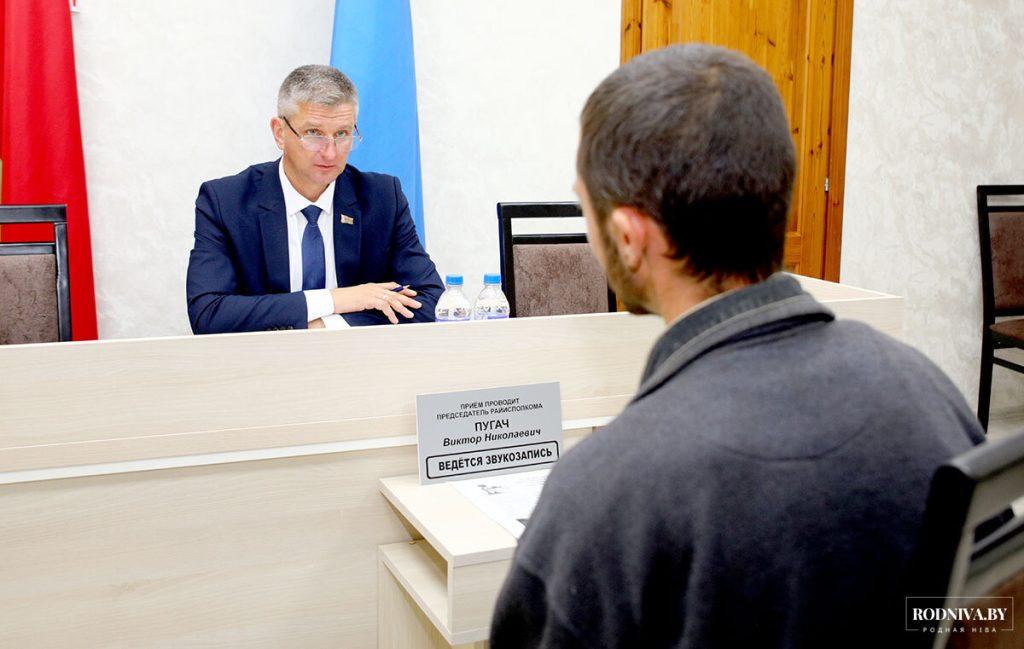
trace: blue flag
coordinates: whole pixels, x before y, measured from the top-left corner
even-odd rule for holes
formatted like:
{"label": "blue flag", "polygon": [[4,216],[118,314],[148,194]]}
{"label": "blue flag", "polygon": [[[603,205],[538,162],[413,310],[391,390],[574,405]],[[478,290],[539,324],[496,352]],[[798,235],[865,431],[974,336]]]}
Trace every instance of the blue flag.
{"label": "blue flag", "polygon": [[351,155],[350,161],[361,170],[392,174],[400,178],[420,240],[425,243],[416,87],[412,26],[409,0],[376,0],[368,1],[336,0],[331,59],[331,64],[349,76],[356,85],[359,96],[358,126],[364,142]]}

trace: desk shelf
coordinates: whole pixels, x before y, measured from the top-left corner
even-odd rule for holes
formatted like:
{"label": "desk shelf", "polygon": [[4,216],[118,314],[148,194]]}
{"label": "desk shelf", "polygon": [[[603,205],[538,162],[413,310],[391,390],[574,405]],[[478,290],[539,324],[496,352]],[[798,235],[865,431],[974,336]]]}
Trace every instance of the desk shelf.
{"label": "desk shelf", "polygon": [[390,572],[442,635],[451,643],[453,639],[449,622],[447,589],[447,564],[423,541],[413,541],[380,546],[379,550],[382,564]]}
{"label": "desk shelf", "polygon": [[[461,646],[470,643],[482,643],[488,638],[491,616],[497,595],[511,565],[516,539],[448,484],[420,485],[416,476],[402,476],[380,480],[381,491],[397,512],[424,539],[416,541],[379,546],[381,569],[387,571],[444,640],[451,646]],[[383,626],[391,623],[401,611],[382,611],[379,623]]]}

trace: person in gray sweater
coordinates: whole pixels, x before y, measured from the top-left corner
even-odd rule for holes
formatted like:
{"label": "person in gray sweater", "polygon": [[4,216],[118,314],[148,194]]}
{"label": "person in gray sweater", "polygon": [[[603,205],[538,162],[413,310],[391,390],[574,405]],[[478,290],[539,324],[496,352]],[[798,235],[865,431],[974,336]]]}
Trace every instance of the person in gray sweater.
{"label": "person in gray sweater", "polygon": [[903,642],[903,588],[933,472],[940,464],[984,439],[979,424],[953,383],[922,354],[858,322],[839,321],[781,269],[795,157],[782,102],[769,76],[744,56],[721,48],[686,44],[637,57],[602,81],[583,108],[576,189],[587,221],[589,240],[617,295],[633,313],[658,313],[669,326],[651,351],[638,391],[619,417],[580,443],[555,466],[526,528],[493,615],[492,649],[539,647],[815,648],[900,646]]}

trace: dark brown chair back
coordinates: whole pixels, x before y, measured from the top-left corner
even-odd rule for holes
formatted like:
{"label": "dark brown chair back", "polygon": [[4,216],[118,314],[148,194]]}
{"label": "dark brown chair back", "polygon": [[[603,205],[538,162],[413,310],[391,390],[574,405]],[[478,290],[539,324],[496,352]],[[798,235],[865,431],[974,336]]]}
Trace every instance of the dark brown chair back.
{"label": "dark brown chair back", "polygon": [[995,317],[1024,314],[1024,185],[980,185],[977,191],[985,324],[992,324]]}
{"label": "dark brown chair back", "polygon": [[607,312],[616,310],[615,296],[608,286],[601,266],[591,252],[584,232],[561,232],[554,234],[525,234],[513,232],[513,223],[521,219],[562,219],[582,216],[579,205],[571,202],[549,203],[498,203],[499,237],[501,255],[502,289],[509,301],[511,317],[522,317]]}
{"label": "dark brown chair back", "polygon": [[603,270],[586,243],[519,243],[512,246],[513,269],[516,315],[520,317],[604,312],[609,310],[609,295]]}
{"label": "dark brown chair back", "polygon": [[54,241],[35,243],[0,243],[0,344],[40,343],[71,340],[70,299],[67,265],[66,206],[24,206],[0,205],[0,224],[29,223],[52,223],[54,227]]}

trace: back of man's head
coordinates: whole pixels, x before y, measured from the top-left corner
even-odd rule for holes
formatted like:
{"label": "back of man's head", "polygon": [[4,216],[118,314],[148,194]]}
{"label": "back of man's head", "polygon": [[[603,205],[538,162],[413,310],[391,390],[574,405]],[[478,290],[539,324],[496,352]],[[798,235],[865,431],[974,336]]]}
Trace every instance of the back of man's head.
{"label": "back of man's head", "polygon": [[787,216],[795,170],[795,153],[782,100],[769,75],[744,55],[709,45],[681,45],[647,53],[631,60],[607,77],[590,96],[583,110],[577,167],[599,221],[603,222],[615,207],[630,205],[660,222],[675,248],[675,256],[685,262],[685,271],[696,278],[761,280],[781,268]]}

